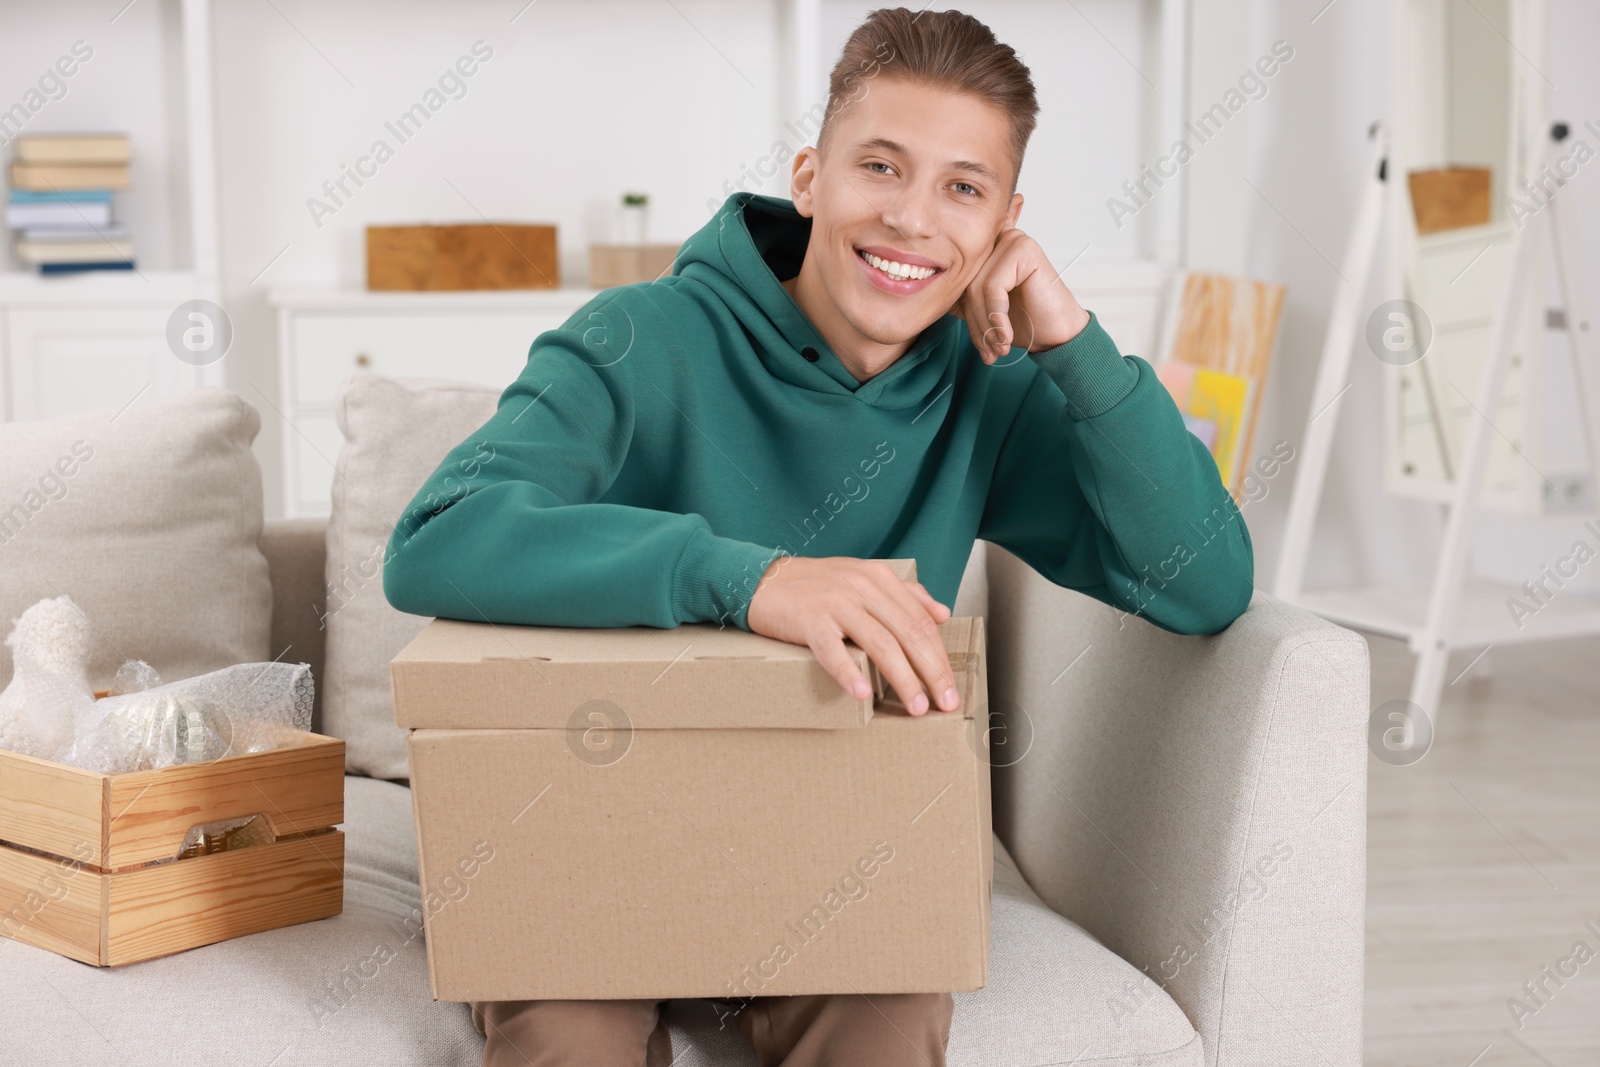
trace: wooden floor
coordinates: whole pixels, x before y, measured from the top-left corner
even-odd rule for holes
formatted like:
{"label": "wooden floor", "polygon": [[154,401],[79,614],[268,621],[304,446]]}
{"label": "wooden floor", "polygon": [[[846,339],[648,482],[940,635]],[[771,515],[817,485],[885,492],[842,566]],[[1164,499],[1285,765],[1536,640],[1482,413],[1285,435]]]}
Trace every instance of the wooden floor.
{"label": "wooden floor", "polygon": [[[1539,1064],[1572,1067],[1600,1066],[1600,641],[1578,639],[1492,649],[1473,671],[1447,686],[1432,749],[1411,766],[1396,767],[1369,757],[1369,844],[1365,1026],[1366,1067],[1492,1067]],[[1373,706],[1408,694],[1413,659],[1400,641],[1371,635]],[[1453,657],[1449,679],[1468,666],[1470,653]]]}

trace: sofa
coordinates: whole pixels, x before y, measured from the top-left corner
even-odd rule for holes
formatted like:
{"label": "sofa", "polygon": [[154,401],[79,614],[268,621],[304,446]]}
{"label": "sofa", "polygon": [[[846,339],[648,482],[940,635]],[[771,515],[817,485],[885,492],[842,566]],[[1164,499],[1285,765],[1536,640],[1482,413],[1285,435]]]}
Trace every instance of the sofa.
{"label": "sofa", "polygon": [[[1070,1065],[1174,1067],[1352,1066],[1361,1063],[1368,684],[1367,646],[1360,636],[1258,592],[1243,616],[1214,637],[1180,637],[1048,582],[1000,547],[979,543],[963,580],[955,614],[984,614],[988,629],[995,846],[990,981],[982,990],[958,993],[947,1056],[952,1067]],[[263,413],[223,387],[52,422],[0,425],[0,626],[41,597],[70,594],[96,624],[95,676],[104,680],[124,658],[146,658],[168,681],[240,661],[308,661],[318,681],[315,729],[347,739],[345,892],[342,914],[119,968],[99,969],[0,938],[0,1062],[23,1064],[478,1064],[483,1047],[465,1005],[430,999],[402,733],[386,720],[387,661],[427,620],[396,613],[381,596],[381,540],[432,467],[494,409],[496,391],[442,380],[360,377],[345,383],[335,413],[346,440],[338,457],[329,519],[263,519],[260,471],[250,451]],[[755,1067],[755,1056],[709,1000],[672,1000],[665,1007],[679,1067]],[[9,654],[0,646],[0,684],[10,679]]]}

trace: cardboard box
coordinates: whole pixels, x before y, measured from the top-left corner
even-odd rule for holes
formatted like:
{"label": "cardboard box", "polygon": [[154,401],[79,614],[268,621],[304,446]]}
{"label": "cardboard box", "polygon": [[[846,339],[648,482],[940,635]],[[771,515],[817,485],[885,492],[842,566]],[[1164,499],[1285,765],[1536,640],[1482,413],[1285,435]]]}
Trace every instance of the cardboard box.
{"label": "cardboard box", "polygon": [[849,992],[880,993],[973,990],[986,984],[992,857],[983,619],[955,617],[940,627],[962,697],[960,710],[910,717],[860,649],[848,645],[876,690],[866,701],[852,698],[821,668],[810,649],[736,629],[698,623],[675,628],[565,629],[434,620],[390,664],[396,720],[411,731],[408,742],[432,991],[437,1001],[723,997]]}
{"label": "cardboard box", "polygon": [[559,288],[557,234],[555,225],[498,223],[458,225],[374,226],[366,227],[367,289],[375,291],[443,291]]}
{"label": "cardboard box", "polygon": [[[334,825],[343,821],[344,741],[312,734],[286,747],[160,770],[105,774],[0,750],[0,934],[100,967],[136,962],[243,935],[339,914],[342,909],[344,839]],[[259,844],[175,859],[191,826],[256,815]]]}

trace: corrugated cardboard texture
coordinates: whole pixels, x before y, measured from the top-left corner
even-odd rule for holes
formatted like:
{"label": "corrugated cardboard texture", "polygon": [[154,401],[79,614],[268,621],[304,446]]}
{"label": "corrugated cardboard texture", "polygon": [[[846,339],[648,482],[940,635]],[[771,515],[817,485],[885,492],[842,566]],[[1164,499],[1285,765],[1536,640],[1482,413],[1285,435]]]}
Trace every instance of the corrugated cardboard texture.
{"label": "corrugated cardboard texture", "polygon": [[[435,619],[389,663],[396,725],[408,728],[568,728],[576,708],[595,700],[623,709],[633,729],[765,726],[836,728],[864,727],[870,716],[874,698],[854,699],[821,667],[811,649],[736,628],[694,623],[677,627],[567,628],[508,625]],[[884,691],[880,676],[864,651],[847,641],[859,668],[873,680],[875,693]],[[915,579],[915,560],[887,560],[902,578]]]}
{"label": "corrugated cardboard texture", "polygon": [[879,702],[866,726],[849,729],[792,728],[774,724],[804,718],[803,709],[770,697],[763,725],[727,728],[607,730],[606,744],[590,744],[593,728],[417,729],[409,743],[433,993],[440,1000],[732,997],[854,991],[873,993],[971,990],[986,984],[993,856],[986,741],[987,701],[982,620],[962,618],[941,626],[962,693],[961,711],[910,717],[893,699]]}

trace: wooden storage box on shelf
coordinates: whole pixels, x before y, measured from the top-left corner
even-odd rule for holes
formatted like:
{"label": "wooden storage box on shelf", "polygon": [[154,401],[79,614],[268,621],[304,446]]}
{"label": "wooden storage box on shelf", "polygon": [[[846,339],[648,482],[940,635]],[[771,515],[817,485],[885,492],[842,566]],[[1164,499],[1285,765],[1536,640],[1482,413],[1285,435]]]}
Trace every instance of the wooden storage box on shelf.
{"label": "wooden storage box on shelf", "polygon": [[[345,838],[334,826],[343,821],[344,741],[309,733],[280,748],[158,770],[107,774],[0,750],[0,934],[97,966],[114,966],[158,957],[244,935],[341,913]],[[191,826],[258,815],[272,838],[270,842],[175,859]]]}
{"label": "wooden storage box on shelf", "polygon": [[368,226],[366,230],[367,288],[373,291],[444,291],[560,288],[557,231],[552,224],[487,223],[458,225]]}

